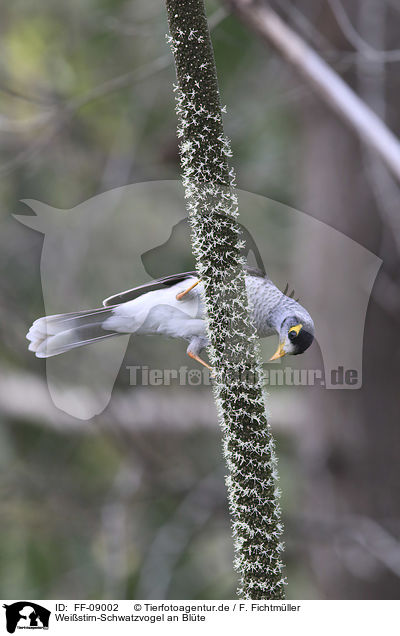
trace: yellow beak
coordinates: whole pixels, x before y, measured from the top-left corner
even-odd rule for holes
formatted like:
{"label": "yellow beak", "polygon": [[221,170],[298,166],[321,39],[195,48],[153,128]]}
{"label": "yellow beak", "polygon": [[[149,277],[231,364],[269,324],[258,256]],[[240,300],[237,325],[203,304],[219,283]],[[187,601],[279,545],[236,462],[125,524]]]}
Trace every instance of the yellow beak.
{"label": "yellow beak", "polygon": [[280,342],[277,350],[274,355],[270,358],[270,361],[272,361],[280,358],[284,356],[286,353],[284,350],[284,342]]}

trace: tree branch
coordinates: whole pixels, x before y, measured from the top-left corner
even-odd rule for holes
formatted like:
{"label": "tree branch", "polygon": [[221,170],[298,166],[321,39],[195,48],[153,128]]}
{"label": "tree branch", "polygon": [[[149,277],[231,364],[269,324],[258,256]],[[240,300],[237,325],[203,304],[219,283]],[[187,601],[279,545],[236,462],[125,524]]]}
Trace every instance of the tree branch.
{"label": "tree branch", "polygon": [[289,27],[282,20],[273,10],[264,5],[260,5],[254,0],[225,0],[225,4],[245,21],[262,39],[275,46],[282,55],[314,88],[319,95],[331,109],[335,111],[353,130],[359,136],[361,141],[367,144],[380,156],[397,180],[400,181],[400,143],[398,139],[379,117],[373,112],[323,59],[299,36]]}
{"label": "tree branch", "polygon": [[[197,387],[174,391],[171,400],[171,387],[131,387],[127,390],[114,390],[110,403],[104,411],[91,420],[80,420],[63,412],[55,406],[51,399],[46,381],[31,373],[10,372],[0,367],[2,379],[0,386],[0,416],[12,421],[16,420],[64,435],[76,434],[83,435],[95,435],[102,431],[112,431],[117,428],[131,435],[156,433],[161,435],[182,434],[186,435],[199,431],[206,431],[212,434],[217,432],[217,417],[212,397]],[[305,404],[299,403],[300,397],[297,395],[292,397],[286,396],[284,400],[271,396],[274,428],[282,434],[290,435],[297,440],[298,435],[302,436],[309,419]],[[90,403],[93,399],[91,392],[71,384],[65,389],[80,396],[80,401]],[[23,387],[25,400],[19,399]],[[188,411],[196,416],[188,419]]]}
{"label": "tree branch", "polygon": [[[352,24],[342,4],[339,0],[328,0],[328,2],[337,22],[346,38],[351,45],[353,45],[357,52],[369,60],[382,63],[386,61],[396,62],[400,61],[400,50],[379,50],[371,46],[357,31]],[[384,7],[384,2],[379,4]]]}

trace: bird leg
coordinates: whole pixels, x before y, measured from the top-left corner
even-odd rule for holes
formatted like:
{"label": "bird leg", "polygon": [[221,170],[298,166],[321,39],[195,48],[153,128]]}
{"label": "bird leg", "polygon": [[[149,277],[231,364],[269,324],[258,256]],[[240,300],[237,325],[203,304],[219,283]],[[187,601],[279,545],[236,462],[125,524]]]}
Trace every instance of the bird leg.
{"label": "bird leg", "polygon": [[189,356],[190,357],[198,362],[204,366],[211,371],[213,370],[211,366],[209,365],[198,356],[190,351],[186,352]]}
{"label": "bird leg", "polygon": [[196,286],[201,282],[201,279],[199,279],[195,282],[188,288],[182,292],[178,293],[176,296],[176,298],[178,301],[183,299],[184,296],[188,293]]}

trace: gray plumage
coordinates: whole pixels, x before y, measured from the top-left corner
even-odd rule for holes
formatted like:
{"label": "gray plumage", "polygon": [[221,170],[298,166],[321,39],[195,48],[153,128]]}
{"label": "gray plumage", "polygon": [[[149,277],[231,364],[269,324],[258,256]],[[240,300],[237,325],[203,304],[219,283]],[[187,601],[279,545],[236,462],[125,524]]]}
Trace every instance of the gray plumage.
{"label": "gray plumage", "polygon": [[[101,308],[85,311],[43,317],[36,320],[28,332],[29,348],[37,357],[44,358],[60,354],[72,349],[113,336],[129,333],[138,335],[159,334],[187,340],[189,344],[187,351],[189,355],[197,356],[208,344],[205,325],[201,282],[180,300],[176,297],[198,280],[196,272],[187,272],[164,277],[107,298]],[[280,342],[279,357],[285,354],[298,354],[306,350],[311,344],[314,334],[314,325],[310,315],[297,301],[281,292],[263,272],[247,267],[246,278],[246,287],[258,336],[262,338],[277,332]]]}

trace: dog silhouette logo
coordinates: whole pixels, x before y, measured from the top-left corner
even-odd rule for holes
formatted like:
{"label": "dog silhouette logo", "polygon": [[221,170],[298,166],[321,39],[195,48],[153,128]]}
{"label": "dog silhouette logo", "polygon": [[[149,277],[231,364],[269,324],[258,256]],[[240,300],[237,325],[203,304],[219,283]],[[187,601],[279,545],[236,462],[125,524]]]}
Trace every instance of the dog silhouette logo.
{"label": "dog silhouette logo", "polygon": [[37,604],[30,601],[20,601],[9,605],[5,604],[3,606],[6,611],[6,626],[8,633],[13,634],[17,628],[20,629],[48,629],[50,616],[51,612],[47,609]]}
{"label": "dog silhouette logo", "polygon": [[[40,269],[45,314],[50,315],[99,307],[104,297],[166,275],[195,269],[182,184],[177,181],[154,181],[128,185],[100,194],[65,211],[31,199],[22,201],[35,215],[17,214],[14,219],[44,235]],[[241,253],[248,265],[267,272],[270,279],[283,291],[289,280],[314,320],[319,351],[314,346],[313,363],[322,369],[325,389],[356,389],[362,387],[362,365],[365,320],[374,282],[382,262],[380,258],[336,229],[302,212],[261,196],[237,190],[241,223],[236,225]],[[76,347],[64,356],[46,358],[46,380],[54,405],[75,419],[88,420],[103,412],[110,400],[129,343],[130,333],[114,338],[102,338],[87,347]],[[270,340],[266,339],[260,342],[260,353],[265,363],[273,353]],[[137,330],[149,316],[145,313],[138,318]],[[27,326],[39,316],[35,314],[25,318]],[[194,385],[198,378],[193,375],[189,377]],[[338,381],[347,376],[353,381]]]}

